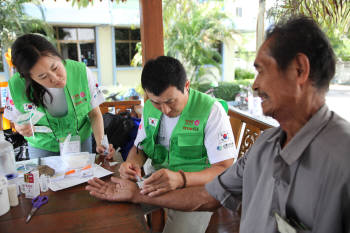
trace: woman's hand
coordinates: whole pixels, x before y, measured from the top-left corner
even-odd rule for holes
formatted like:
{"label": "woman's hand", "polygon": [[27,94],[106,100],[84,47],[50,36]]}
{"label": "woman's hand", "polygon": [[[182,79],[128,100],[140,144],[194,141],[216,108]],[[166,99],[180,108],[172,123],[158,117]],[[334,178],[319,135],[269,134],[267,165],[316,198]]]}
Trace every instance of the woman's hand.
{"label": "woman's hand", "polygon": [[108,153],[107,155],[105,154],[104,153],[106,149],[103,145],[97,145],[96,147],[96,151],[98,154],[102,154],[102,155],[106,156],[107,159],[111,159],[115,153],[115,150],[112,144],[109,144]]}
{"label": "woman's hand", "polygon": [[16,131],[20,134],[27,137],[30,137],[34,135],[34,130],[31,124],[26,124],[22,125],[14,124]]}
{"label": "woman's hand", "polygon": [[126,161],[121,164],[119,169],[120,177],[124,179],[128,179],[134,181],[138,180],[136,178],[136,176],[142,177],[141,176],[141,169],[139,166]]}

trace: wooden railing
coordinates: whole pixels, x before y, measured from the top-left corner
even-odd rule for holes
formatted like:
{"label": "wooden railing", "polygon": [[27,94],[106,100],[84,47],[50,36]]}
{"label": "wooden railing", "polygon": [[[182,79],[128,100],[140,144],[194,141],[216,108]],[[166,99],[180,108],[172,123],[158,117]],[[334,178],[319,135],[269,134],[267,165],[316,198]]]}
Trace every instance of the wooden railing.
{"label": "wooden railing", "polygon": [[230,119],[231,126],[235,139],[236,146],[238,150],[238,158],[242,157],[247,150],[251,147],[261,133],[263,131],[269,128],[273,127],[273,125],[264,122],[256,119],[245,114],[237,111],[232,108],[230,108],[228,112]]}

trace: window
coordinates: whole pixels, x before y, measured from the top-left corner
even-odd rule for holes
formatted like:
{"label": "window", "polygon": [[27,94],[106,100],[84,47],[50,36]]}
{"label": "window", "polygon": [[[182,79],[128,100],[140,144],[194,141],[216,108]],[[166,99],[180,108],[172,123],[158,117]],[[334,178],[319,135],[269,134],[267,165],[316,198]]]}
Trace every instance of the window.
{"label": "window", "polygon": [[78,61],[83,62],[88,66],[97,66],[96,49],[95,31],[94,28],[78,28],[60,27],[56,27],[55,29],[58,48],[59,51],[65,59],[70,59]]}
{"label": "window", "polygon": [[134,56],[137,52],[136,48],[136,44],[141,41],[140,36],[140,29],[120,28],[116,28],[115,31],[115,40],[116,46],[115,44],[116,52],[116,65],[119,66],[130,66],[132,60]]}
{"label": "window", "polygon": [[238,17],[242,17],[242,7],[236,7],[236,16]]}

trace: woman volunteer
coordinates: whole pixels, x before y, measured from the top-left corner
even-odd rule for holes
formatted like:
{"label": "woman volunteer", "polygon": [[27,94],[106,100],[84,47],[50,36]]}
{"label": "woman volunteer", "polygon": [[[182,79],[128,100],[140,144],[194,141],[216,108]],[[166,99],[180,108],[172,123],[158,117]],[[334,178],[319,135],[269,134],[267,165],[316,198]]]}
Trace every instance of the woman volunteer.
{"label": "woman volunteer", "polygon": [[[18,72],[13,75],[9,81],[9,89],[4,116],[13,122],[16,130],[25,137],[28,142],[28,149],[30,158],[44,157],[60,154],[60,143],[62,148],[62,140],[71,133],[72,137],[73,148],[79,148],[81,145],[81,151],[86,151],[91,152],[91,131],[93,131],[96,142],[96,151],[101,154],[106,148],[101,144],[104,133],[103,120],[99,107],[104,100],[101,92],[90,70],[82,63],[71,60],[64,60],[52,44],[41,35],[33,34],[27,34],[18,38],[12,46],[12,63]],[[32,121],[23,124],[17,119],[27,113],[32,116],[33,121],[37,121],[33,127]],[[108,152],[108,158],[114,151],[112,145],[109,145]]]}

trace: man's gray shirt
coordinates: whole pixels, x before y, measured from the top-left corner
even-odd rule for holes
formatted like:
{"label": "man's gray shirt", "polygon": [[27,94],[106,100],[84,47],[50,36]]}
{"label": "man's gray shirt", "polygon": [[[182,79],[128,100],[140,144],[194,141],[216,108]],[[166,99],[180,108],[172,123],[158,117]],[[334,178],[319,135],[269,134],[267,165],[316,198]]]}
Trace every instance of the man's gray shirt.
{"label": "man's gray shirt", "polygon": [[276,212],[284,218],[304,225],[311,230],[301,232],[330,233],[350,232],[350,124],[331,111],[330,112],[325,104],[299,131],[285,147],[281,150],[281,144],[286,136],[280,127],[266,130],[257,140],[245,155],[218,177],[206,185],[207,191],[225,207],[234,210],[242,199],[242,207],[240,233],[268,233],[277,232],[277,228],[274,213]]}

